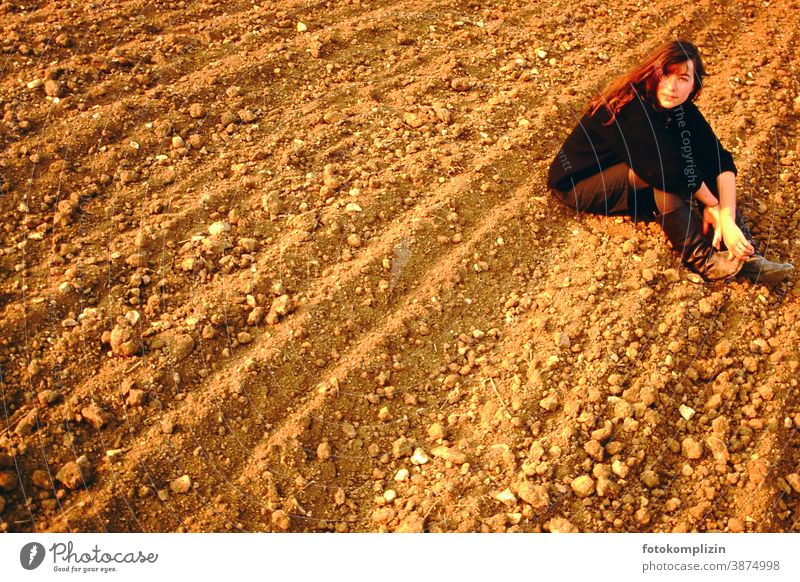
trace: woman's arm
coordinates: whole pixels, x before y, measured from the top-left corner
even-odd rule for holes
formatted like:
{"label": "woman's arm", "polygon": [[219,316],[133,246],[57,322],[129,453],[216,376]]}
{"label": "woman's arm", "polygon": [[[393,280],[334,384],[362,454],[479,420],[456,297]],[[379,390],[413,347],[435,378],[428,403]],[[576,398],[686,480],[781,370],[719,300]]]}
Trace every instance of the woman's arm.
{"label": "woman's arm", "polygon": [[717,176],[717,185],[720,196],[719,227],[724,242],[729,251],[738,258],[746,258],[754,254],[754,249],[752,245],[746,238],[736,223],[736,195],[735,174],[730,171],[725,171]]}
{"label": "woman's arm", "polygon": [[721,198],[718,200],[704,182],[695,194],[695,198],[704,204],[703,219],[703,233],[707,234],[709,226],[714,229],[714,234],[712,246],[719,249],[720,241],[724,241],[727,248],[738,258],[744,259],[755,253],[752,245],[746,238],[736,223],[736,205],[735,174],[730,171],[724,171],[717,178],[717,188]]}
{"label": "woman's arm", "polygon": [[714,230],[712,246],[719,250],[722,239],[722,233],[719,227],[720,221],[720,202],[710,190],[704,181],[695,193],[694,197],[704,205],[702,216],[703,222],[703,235],[707,234],[710,226]]}
{"label": "woman's arm", "polygon": [[706,207],[714,207],[718,205],[719,201],[710,190],[704,181],[694,195],[694,197]]}

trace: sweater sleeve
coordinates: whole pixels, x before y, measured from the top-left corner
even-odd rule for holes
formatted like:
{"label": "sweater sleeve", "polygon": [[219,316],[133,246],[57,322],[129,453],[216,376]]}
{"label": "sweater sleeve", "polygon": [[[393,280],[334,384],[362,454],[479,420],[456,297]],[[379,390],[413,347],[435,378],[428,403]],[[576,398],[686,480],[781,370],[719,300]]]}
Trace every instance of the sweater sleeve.
{"label": "sweater sleeve", "polygon": [[694,103],[687,103],[685,107],[689,123],[687,128],[691,133],[691,144],[696,149],[696,153],[703,175],[708,179],[715,180],[717,176],[726,171],[732,171],[736,176],[737,172],[732,155],[725,149],[704,117]]}
{"label": "sweater sleeve", "polygon": [[619,158],[629,165],[638,176],[654,188],[679,195],[687,199],[701,186],[696,174],[686,170],[687,162],[682,154],[680,144],[675,138],[674,134],[667,128],[666,117],[663,113],[657,112],[646,102],[635,99],[620,109],[615,118],[609,125],[605,125],[611,115],[606,111],[598,112],[597,123],[592,127],[598,134],[598,138],[610,146]]}

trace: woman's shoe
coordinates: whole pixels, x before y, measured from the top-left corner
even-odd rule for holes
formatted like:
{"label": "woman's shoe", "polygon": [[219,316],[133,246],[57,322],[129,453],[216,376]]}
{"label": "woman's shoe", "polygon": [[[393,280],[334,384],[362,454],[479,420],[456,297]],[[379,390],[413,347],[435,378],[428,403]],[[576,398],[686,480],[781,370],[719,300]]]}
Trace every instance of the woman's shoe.
{"label": "woman's shoe", "polygon": [[658,215],[655,219],[661,226],[667,238],[675,249],[681,256],[682,261],[685,265],[708,281],[713,281],[731,278],[739,272],[743,265],[743,261],[732,257],[730,253],[717,251],[712,247],[708,239],[702,232],[699,219],[693,214],[688,206],[683,205],[667,213]]}
{"label": "woman's shoe", "polygon": [[794,270],[794,266],[789,263],[778,263],[767,260],[761,255],[756,254],[744,261],[744,264],[738,274],[743,276],[752,282],[773,285],[780,283],[790,276]]}

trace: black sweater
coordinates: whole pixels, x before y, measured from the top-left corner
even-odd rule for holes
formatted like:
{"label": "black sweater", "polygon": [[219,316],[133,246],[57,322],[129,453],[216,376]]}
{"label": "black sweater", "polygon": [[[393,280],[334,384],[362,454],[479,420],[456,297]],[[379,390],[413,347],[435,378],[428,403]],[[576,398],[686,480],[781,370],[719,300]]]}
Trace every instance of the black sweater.
{"label": "black sweater", "polygon": [[635,173],[652,187],[688,198],[704,183],[716,192],[716,176],[725,171],[737,172],[732,156],[720,143],[713,131],[694,103],[688,101],[670,110],[657,109],[645,101],[635,98],[620,109],[614,121],[607,125],[611,113],[603,106],[592,117],[586,113],[570,134],[551,164],[548,177],[548,187],[568,192],[574,184],[611,166],[624,161]]}

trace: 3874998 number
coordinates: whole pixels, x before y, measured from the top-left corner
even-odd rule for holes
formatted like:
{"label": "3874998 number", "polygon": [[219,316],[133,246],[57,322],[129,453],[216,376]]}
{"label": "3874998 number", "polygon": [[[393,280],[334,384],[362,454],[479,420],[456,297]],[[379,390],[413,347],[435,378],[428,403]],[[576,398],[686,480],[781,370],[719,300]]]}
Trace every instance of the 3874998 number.
{"label": "3874998 number", "polygon": [[731,569],[735,571],[760,570],[767,571],[777,571],[780,569],[780,565],[779,561],[759,560],[754,561],[746,560],[731,561]]}

